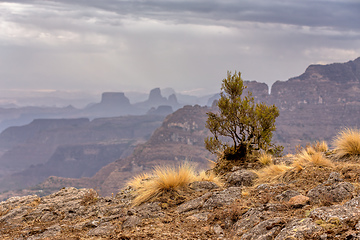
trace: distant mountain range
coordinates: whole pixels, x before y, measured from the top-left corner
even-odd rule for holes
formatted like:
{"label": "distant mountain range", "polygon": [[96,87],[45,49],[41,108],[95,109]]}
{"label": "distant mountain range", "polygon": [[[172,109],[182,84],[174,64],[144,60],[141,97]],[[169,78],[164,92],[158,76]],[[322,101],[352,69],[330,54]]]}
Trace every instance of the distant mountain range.
{"label": "distant mountain range", "polygon": [[[114,117],[130,115],[141,115],[148,114],[167,115],[185,105],[201,104],[205,106],[208,102],[208,99],[214,95],[205,96],[201,98],[187,95],[177,94],[171,89],[165,89],[163,90],[168,97],[163,96],[160,88],[153,88],[150,92],[145,100],[141,100],[134,103],[133,104],[124,92],[103,92],[99,103],[88,103],[86,107],[79,109],[70,105],[66,107],[48,107],[34,106],[18,107],[13,104],[0,105],[0,132],[11,126],[19,126],[28,124],[35,119],[43,119],[47,118],[51,119],[68,118],[80,118],[85,117],[91,119],[102,117]],[[130,95],[135,96],[134,99],[143,99],[143,93],[141,96],[134,93],[129,93]],[[178,95],[181,100],[178,100]]]}
{"label": "distant mountain range", "polygon": [[[99,153],[99,157],[103,152],[100,142],[105,140],[97,140],[96,134],[101,134],[105,137],[119,135],[115,130],[123,124],[127,125],[122,128],[138,130],[139,134],[144,131],[138,129],[136,121],[130,117],[123,117],[123,122],[112,125],[119,118],[111,118],[101,119],[102,124],[95,124],[101,120],[94,120],[79,119],[77,123],[67,124],[57,130],[50,127],[51,119],[43,127],[35,121],[26,127],[16,127],[10,128],[0,134],[0,146],[5,152],[0,160],[2,166],[13,163],[15,167],[23,166],[22,171],[7,177],[7,182],[13,182],[13,189],[17,182],[29,183],[44,169],[51,166],[55,166],[59,169],[65,169],[74,168],[73,175],[63,173],[48,179],[35,187],[33,191],[54,191],[61,187],[70,185],[80,187],[89,187],[96,188],[100,193],[105,195],[117,192],[132,175],[149,169],[158,164],[171,164],[186,160],[191,161],[200,168],[206,168],[209,159],[215,159],[204,149],[203,140],[209,133],[205,127],[206,113],[217,109],[197,105],[183,107],[166,117],[160,127],[161,115],[145,115],[141,121],[151,124],[152,128],[147,128],[147,136],[155,130],[147,141],[136,146],[133,153],[127,156],[118,153],[118,157],[105,165],[94,175],[95,170],[78,171],[73,161],[82,161],[87,166],[86,161],[92,165],[98,165],[96,158],[84,157],[84,153]],[[344,63],[337,63],[326,65],[310,65],[303,74],[285,81],[279,81],[274,84],[269,95],[269,87],[264,83],[259,83],[255,81],[245,83],[257,101],[276,105],[280,111],[280,115],[276,122],[277,130],[274,135],[274,140],[278,143],[285,146],[286,151],[294,151],[296,145],[303,145],[318,140],[325,140],[331,144],[332,139],[339,130],[344,127],[355,127],[360,126],[360,58]],[[152,106],[149,102],[156,102],[175,109],[176,97],[163,98],[156,88],[146,102],[131,105],[122,93],[105,93],[100,104],[90,106],[82,111],[93,111],[112,102],[122,103],[126,106],[132,106],[137,109],[147,109]],[[72,144],[72,139],[82,136],[92,140]],[[30,166],[35,159],[39,159],[46,151],[47,157],[42,158],[40,165]],[[20,148],[24,157],[7,158],[14,155]],[[53,137],[45,137],[53,130]],[[15,166],[15,158],[20,164]],[[55,145],[46,145],[47,141]],[[30,151],[37,148],[34,154]],[[114,152],[110,148],[107,152]],[[83,128],[79,125],[89,126]],[[43,175],[43,180],[48,176]],[[102,133],[102,129],[108,129]],[[216,96],[209,101],[215,100]],[[145,120],[152,117],[152,120]]]}

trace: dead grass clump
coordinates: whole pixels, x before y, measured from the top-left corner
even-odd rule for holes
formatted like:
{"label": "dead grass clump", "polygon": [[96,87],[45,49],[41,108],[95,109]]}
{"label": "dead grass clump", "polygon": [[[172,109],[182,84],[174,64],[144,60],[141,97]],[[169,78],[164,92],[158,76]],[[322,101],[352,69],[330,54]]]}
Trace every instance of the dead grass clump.
{"label": "dead grass clump", "polygon": [[283,164],[279,164],[277,165],[271,164],[259,170],[254,171],[254,173],[258,175],[258,177],[257,181],[260,182],[273,182],[276,180],[281,178],[284,173],[290,169],[292,168]]}
{"label": "dead grass clump", "polygon": [[197,181],[206,181],[213,182],[217,185],[221,187],[225,184],[224,183],[222,179],[212,171],[202,171],[198,174],[197,179]]}
{"label": "dead grass clump", "polygon": [[265,165],[269,165],[274,163],[273,162],[272,155],[267,153],[261,153],[259,157],[258,156],[258,160],[261,164]]}
{"label": "dead grass clump", "polygon": [[152,172],[147,174],[145,173],[134,177],[128,184],[130,186],[134,189],[134,193],[135,197],[133,201],[133,205],[136,206],[148,201],[155,199],[165,203],[181,202],[184,198],[184,195],[188,195],[190,190],[188,189],[189,184],[195,181],[209,181],[213,182],[219,186],[223,186],[223,182],[221,178],[212,171],[203,171],[197,174],[193,166],[188,163],[184,163],[177,167],[171,166],[156,166]]}
{"label": "dead grass clump", "polygon": [[360,130],[355,128],[354,129],[350,128],[346,128],[340,132],[339,133],[335,138],[333,143],[334,143],[336,154],[339,158],[342,158],[348,156],[352,156],[356,155],[356,156],[360,155]]}
{"label": "dead grass clump", "polygon": [[133,201],[133,205],[139,205],[156,197],[165,192],[175,192],[181,188],[184,188],[188,186],[188,184],[196,180],[196,176],[194,168],[190,164],[186,163],[176,167],[165,166],[160,167],[160,166],[155,167],[150,177],[146,174],[135,177],[129,184],[135,189],[134,193],[136,197],[135,197]]}
{"label": "dead grass clump", "polygon": [[141,174],[133,178],[128,184],[130,186],[134,189],[134,193],[135,197],[133,201],[133,206],[139,205],[147,201],[154,199],[161,199],[165,201],[165,197],[169,200],[182,197],[180,195],[186,194],[190,191],[188,187],[191,182],[198,181],[209,181],[213,182],[219,186],[223,186],[223,182],[220,177],[211,171],[207,172],[203,171],[197,174],[193,166],[187,163],[177,166],[179,167],[162,166],[158,166],[149,174]]}
{"label": "dead grass clump", "polygon": [[142,173],[136,176],[132,179],[129,181],[127,185],[133,187],[131,188],[137,189],[141,188],[143,186],[144,182],[145,181],[151,178],[152,176],[150,174],[146,173]]}
{"label": "dead grass clump", "polygon": [[296,155],[293,164],[292,164],[294,168],[298,170],[302,170],[304,168],[309,165],[312,165],[324,167],[334,167],[334,165],[331,160],[327,159],[322,152],[318,152],[313,148],[309,148],[305,149],[300,153]]}
{"label": "dead grass clump", "polygon": [[312,147],[316,150],[314,151],[321,152],[327,152],[329,149],[327,143],[325,141],[321,141],[321,142],[318,141],[314,143]]}

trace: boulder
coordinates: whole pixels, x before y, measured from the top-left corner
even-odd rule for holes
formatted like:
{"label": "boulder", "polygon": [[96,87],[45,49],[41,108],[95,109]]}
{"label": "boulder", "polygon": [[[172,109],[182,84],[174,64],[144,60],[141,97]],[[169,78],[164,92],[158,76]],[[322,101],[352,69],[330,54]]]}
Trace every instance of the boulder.
{"label": "boulder", "polygon": [[190,188],[196,191],[203,191],[207,190],[218,189],[219,187],[218,185],[213,182],[207,181],[195,181],[190,184]]}
{"label": "boulder", "polygon": [[290,200],[291,198],[295,196],[299,195],[301,194],[297,191],[293,190],[287,190],[285,191],[280,194],[274,197],[278,201],[282,201],[286,202]]}
{"label": "boulder", "polygon": [[303,219],[295,219],[291,221],[287,224],[286,225],[276,237],[275,240],[299,239],[305,240],[308,239],[312,239],[312,236],[316,233],[320,233],[322,230],[322,228],[313,222],[311,218],[307,218]]}
{"label": "boulder", "polygon": [[338,182],[331,185],[321,184],[316,187],[308,192],[307,195],[311,200],[311,201],[315,203],[324,202],[340,202],[346,199],[351,197],[354,190],[354,186],[350,183],[346,182]]}
{"label": "boulder", "polygon": [[241,198],[241,187],[231,187],[219,192],[213,193],[213,195],[204,203],[203,208],[210,209],[217,208],[221,207],[225,205],[229,205],[235,201],[237,199]]}
{"label": "boulder", "polygon": [[213,195],[213,193],[209,192],[207,193],[206,193],[200,197],[193,199],[182,204],[178,206],[176,211],[179,213],[182,213],[198,209],[202,208],[203,204]]}
{"label": "boulder", "polygon": [[253,184],[254,179],[258,178],[257,177],[257,175],[253,172],[246,170],[243,169],[239,170],[229,174],[226,180],[229,186],[234,186],[238,187],[243,186],[252,186]]}
{"label": "boulder", "polygon": [[303,195],[299,195],[292,197],[288,202],[288,204],[294,208],[300,208],[310,203],[310,198]]}
{"label": "boulder", "polygon": [[241,240],[267,240],[274,239],[279,233],[285,224],[286,222],[283,218],[277,217],[276,217],[261,222],[251,229],[241,237]]}
{"label": "boulder", "polygon": [[309,217],[315,220],[316,219],[322,220],[326,222],[330,221],[331,220],[335,220],[342,224],[346,224],[349,225],[354,226],[359,222],[360,218],[360,209],[358,208],[342,205],[332,205],[334,206],[327,207],[323,207],[317,208],[311,211]]}
{"label": "boulder", "polygon": [[258,209],[255,209],[253,208],[249,210],[241,217],[241,219],[236,222],[233,226],[233,228],[232,230],[235,235],[242,235],[243,233],[257,225],[258,223],[262,221],[264,217],[264,213]]}

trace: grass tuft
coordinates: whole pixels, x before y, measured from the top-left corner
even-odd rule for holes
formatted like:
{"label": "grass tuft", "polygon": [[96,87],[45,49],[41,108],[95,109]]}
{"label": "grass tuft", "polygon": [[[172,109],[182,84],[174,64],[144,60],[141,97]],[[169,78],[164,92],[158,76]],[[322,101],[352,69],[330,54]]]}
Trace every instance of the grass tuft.
{"label": "grass tuft", "polygon": [[321,142],[318,141],[313,144],[313,148],[314,148],[316,152],[327,152],[329,149],[327,143],[325,141],[321,141]]}
{"label": "grass tuft", "polygon": [[199,174],[196,173],[194,167],[187,163],[182,164],[177,167],[161,166],[156,166],[151,174],[142,174],[135,177],[127,184],[134,188],[134,193],[135,197],[133,201],[133,205],[136,206],[153,199],[165,193],[173,192],[175,193],[180,190],[186,190],[191,182],[198,181],[211,181],[220,186],[224,185],[219,177],[212,173],[208,173],[202,172]]}
{"label": "grass tuft", "polygon": [[261,153],[259,157],[258,156],[258,160],[261,164],[265,165],[269,165],[274,163],[273,162],[272,155],[267,153]]}
{"label": "grass tuft", "polygon": [[336,155],[340,158],[348,156],[360,155],[360,130],[355,128],[354,129],[350,128],[346,128],[340,132],[339,133],[335,138],[333,143],[334,143],[335,148],[336,152]]}
{"label": "grass tuft", "polygon": [[[324,167],[334,167],[333,162],[326,158],[322,152],[315,151],[315,149],[311,147],[305,149],[300,153],[295,156],[295,159],[292,166],[299,170],[300,170],[309,165],[312,165]],[[311,149],[311,151],[308,150]]]}
{"label": "grass tuft", "polygon": [[271,164],[259,170],[256,170],[254,171],[258,176],[257,182],[272,182],[278,179],[290,169],[292,168],[283,164],[279,164],[273,165],[275,164]]}
{"label": "grass tuft", "polygon": [[225,184],[224,183],[222,179],[212,171],[202,171],[198,174],[197,179],[197,181],[206,181],[213,182],[217,185],[221,187]]}

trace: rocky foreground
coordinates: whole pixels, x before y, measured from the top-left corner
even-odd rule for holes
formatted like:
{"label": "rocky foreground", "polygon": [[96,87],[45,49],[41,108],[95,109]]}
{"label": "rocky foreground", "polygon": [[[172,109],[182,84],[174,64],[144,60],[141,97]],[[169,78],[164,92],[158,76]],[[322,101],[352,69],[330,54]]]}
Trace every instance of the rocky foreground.
{"label": "rocky foreground", "polygon": [[314,166],[289,172],[280,179],[267,183],[257,184],[257,177],[254,172],[236,167],[224,177],[226,184],[221,188],[211,182],[204,181],[192,182],[188,191],[169,194],[135,207],[132,206],[133,190],[128,186],[114,197],[99,197],[95,190],[89,189],[64,188],[57,192],[45,197],[32,196],[14,197],[0,203],[0,239],[7,239],[172,239],[321,239],[360,239],[360,209],[359,182],[360,170],[349,163],[341,163],[334,167]]}

